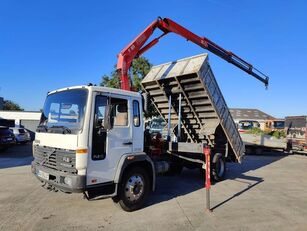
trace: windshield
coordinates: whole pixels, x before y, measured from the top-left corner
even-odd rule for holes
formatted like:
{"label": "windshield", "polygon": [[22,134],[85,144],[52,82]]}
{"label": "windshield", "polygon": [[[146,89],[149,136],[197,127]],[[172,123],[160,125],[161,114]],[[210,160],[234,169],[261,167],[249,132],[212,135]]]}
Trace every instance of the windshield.
{"label": "windshield", "polygon": [[285,126],[285,122],[283,121],[274,121],[274,128],[279,129],[283,129]]}
{"label": "windshield", "polygon": [[151,121],[150,126],[150,132],[154,133],[155,132],[162,132],[163,128],[165,127],[166,123],[162,118],[155,118]]}
{"label": "windshield", "polygon": [[248,130],[252,129],[253,128],[259,128],[260,126],[259,122],[255,121],[239,121],[239,129]]}
{"label": "windshield", "polygon": [[163,129],[165,127],[166,123],[165,122],[161,122],[161,123],[155,121],[155,122],[152,123],[151,126],[152,129]]}
{"label": "windshield", "polygon": [[74,90],[69,90],[55,93],[48,95],[47,99],[46,99],[39,126],[38,127],[37,132],[63,133],[64,134],[76,133],[82,129],[84,117],[86,106],[87,94],[88,96],[87,90],[83,89],[76,89]]}

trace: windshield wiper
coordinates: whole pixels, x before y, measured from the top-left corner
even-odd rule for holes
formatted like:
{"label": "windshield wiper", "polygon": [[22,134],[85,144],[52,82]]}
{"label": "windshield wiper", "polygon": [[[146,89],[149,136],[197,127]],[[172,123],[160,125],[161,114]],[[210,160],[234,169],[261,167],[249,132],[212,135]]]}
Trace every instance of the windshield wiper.
{"label": "windshield wiper", "polygon": [[71,134],[71,131],[68,127],[64,126],[52,126],[50,127],[49,127],[48,131],[52,133],[54,132],[55,133],[70,134]]}
{"label": "windshield wiper", "polygon": [[36,132],[47,132],[48,131],[48,127],[45,125],[38,125],[37,130],[36,128]]}

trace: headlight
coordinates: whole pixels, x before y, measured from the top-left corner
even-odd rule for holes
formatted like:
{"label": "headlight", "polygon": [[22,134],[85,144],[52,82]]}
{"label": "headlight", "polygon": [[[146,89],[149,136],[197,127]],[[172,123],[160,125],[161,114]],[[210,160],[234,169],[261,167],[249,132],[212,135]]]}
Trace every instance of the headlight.
{"label": "headlight", "polygon": [[70,186],[72,186],[72,182],[71,178],[67,177],[64,178],[64,183]]}

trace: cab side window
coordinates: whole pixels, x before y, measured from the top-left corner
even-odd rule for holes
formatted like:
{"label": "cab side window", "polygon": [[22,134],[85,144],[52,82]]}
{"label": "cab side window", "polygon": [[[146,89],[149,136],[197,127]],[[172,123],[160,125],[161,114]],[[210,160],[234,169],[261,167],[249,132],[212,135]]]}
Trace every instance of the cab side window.
{"label": "cab side window", "polygon": [[133,123],[135,127],[139,127],[140,125],[140,115],[139,102],[137,100],[133,100]]}
{"label": "cab side window", "polygon": [[111,98],[112,111],[111,112],[111,123],[112,123],[114,127],[127,126],[128,126],[128,107],[127,100],[123,99],[115,98]]}

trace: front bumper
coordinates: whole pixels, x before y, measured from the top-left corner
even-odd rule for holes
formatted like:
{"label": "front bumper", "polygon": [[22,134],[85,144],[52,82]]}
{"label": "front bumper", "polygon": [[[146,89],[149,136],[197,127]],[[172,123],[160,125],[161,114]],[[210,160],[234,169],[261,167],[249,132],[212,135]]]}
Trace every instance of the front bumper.
{"label": "front bumper", "polygon": [[53,170],[49,168],[39,165],[33,161],[31,165],[31,170],[32,172],[40,181],[45,182],[52,185],[56,188],[60,189],[61,191],[68,192],[84,192],[85,190],[85,184],[86,180],[85,176],[77,175],[63,172],[59,171]]}

